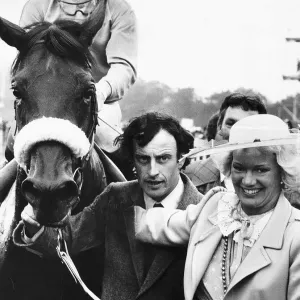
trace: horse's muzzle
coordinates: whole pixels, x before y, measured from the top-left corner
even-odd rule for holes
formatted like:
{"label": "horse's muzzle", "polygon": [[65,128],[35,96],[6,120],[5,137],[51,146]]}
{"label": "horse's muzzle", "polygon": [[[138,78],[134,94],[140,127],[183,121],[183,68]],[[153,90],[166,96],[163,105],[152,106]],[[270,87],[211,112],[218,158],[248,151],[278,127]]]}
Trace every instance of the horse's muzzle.
{"label": "horse's muzzle", "polygon": [[32,207],[35,215],[36,220],[43,225],[48,225],[54,223],[60,222],[72,209],[78,202],[78,188],[76,182],[73,180],[66,180],[55,185],[55,189],[52,182],[43,182],[39,180],[34,178],[29,177],[23,181],[21,188],[22,193],[25,198]]}

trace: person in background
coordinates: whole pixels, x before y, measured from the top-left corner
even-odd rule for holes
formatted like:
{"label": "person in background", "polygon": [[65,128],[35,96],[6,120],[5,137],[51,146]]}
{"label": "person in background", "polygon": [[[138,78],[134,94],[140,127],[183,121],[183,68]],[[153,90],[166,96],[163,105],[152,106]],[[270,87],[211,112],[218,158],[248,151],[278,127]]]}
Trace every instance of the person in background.
{"label": "person in background", "polygon": [[216,187],[208,193],[217,193],[196,205],[190,205],[185,211],[153,209],[146,211],[136,206],[136,226],[137,238],[145,242],[167,246],[184,245],[188,243],[188,249],[184,277],[185,300],[215,299],[234,300],[238,299],[249,300],[271,299],[276,300],[295,300],[300,298],[300,211],[292,207],[284,195],[284,191],[299,193],[300,187],[300,153],[295,144],[287,145],[272,145],[272,141],[291,138],[287,125],[278,117],[270,115],[253,115],[238,121],[231,129],[229,144],[250,143],[254,141],[269,142],[268,146],[257,146],[224,152],[223,160],[220,166],[225,174],[231,176],[235,192],[222,191],[221,187]]}
{"label": "person in background", "polygon": [[[69,217],[63,231],[63,236],[67,242],[70,254],[74,254],[99,244],[105,251],[101,300],[113,299],[128,300],[137,298],[143,300],[161,299],[168,300],[183,300],[183,274],[186,255],[186,248],[167,248],[157,247],[137,241],[135,237],[135,221],[134,206],[140,206],[146,209],[159,206],[168,209],[184,209],[190,204],[196,204],[201,200],[202,196],[187,177],[179,171],[180,167],[178,161],[181,156],[189,151],[193,144],[193,138],[191,134],[181,127],[178,121],[169,115],[154,112],[142,115],[132,120],[118,140],[125,159],[133,163],[135,167],[138,179],[133,181],[110,184],[102,194],[96,198],[93,204],[78,215]],[[14,231],[14,240],[16,245],[23,247],[29,247],[45,254],[56,255],[57,230],[49,227],[39,226],[33,218],[32,207],[28,205],[22,213],[23,220]]]}
{"label": "person in background", "polygon": [[[24,6],[20,20],[20,26],[25,27],[37,22],[47,21],[52,23],[61,19],[66,19],[82,23],[89,18],[95,8],[101,1],[105,1],[105,17],[103,25],[96,35],[90,47],[94,62],[92,66],[92,74],[96,84],[96,90],[99,113],[98,115],[100,119],[96,134],[96,141],[100,147],[108,153],[115,152],[117,148],[114,144],[114,140],[121,132],[121,113],[119,102],[123,97],[125,93],[135,82],[137,75],[137,27],[135,14],[133,10],[126,0],[28,0]],[[7,143],[6,157],[10,161],[13,157],[13,146],[14,142],[11,133]]]}
{"label": "person in background", "polygon": [[206,137],[208,142],[212,140],[218,140],[220,139],[219,135],[217,139],[217,131],[218,133],[217,127],[219,116],[219,112],[215,112],[210,118],[207,125],[207,132]]}
{"label": "person in background", "polygon": [[[216,136],[217,135],[219,140],[228,141],[231,128],[236,122],[248,116],[258,114],[266,114],[267,112],[266,108],[259,96],[253,95],[246,95],[239,93],[232,93],[225,98],[220,108],[218,116]],[[206,194],[212,187],[222,185],[232,189],[232,185],[229,179],[222,174],[211,156],[207,159],[198,161],[192,163],[185,168],[184,172],[192,181],[197,188],[202,194]]]}

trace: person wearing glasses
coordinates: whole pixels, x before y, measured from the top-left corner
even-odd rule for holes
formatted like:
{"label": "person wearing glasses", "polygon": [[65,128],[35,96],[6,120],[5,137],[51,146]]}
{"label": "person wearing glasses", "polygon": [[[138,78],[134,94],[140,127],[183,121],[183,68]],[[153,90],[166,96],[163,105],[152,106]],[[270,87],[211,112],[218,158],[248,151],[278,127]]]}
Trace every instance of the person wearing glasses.
{"label": "person wearing glasses", "polygon": [[[105,19],[102,27],[96,35],[90,48],[94,61],[92,68],[92,74],[96,83],[98,105],[100,118],[96,140],[101,148],[110,153],[115,151],[114,140],[121,132],[121,113],[119,102],[122,98],[127,90],[132,86],[136,79],[137,73],[136,69],[137,61],[137,30],[135,13],[126,0],[28,0],[24,6],[20,20],[20,26],[25,27],[37,22],[45,21],[52,22],[61,19],[73,20],[81,23],[87,19],[94,10],[95,6],[101,1],[106,1],[106,8]],[[13,142],[8,146],[12,151]],[[114,129],[108,126],[111,125]]]}

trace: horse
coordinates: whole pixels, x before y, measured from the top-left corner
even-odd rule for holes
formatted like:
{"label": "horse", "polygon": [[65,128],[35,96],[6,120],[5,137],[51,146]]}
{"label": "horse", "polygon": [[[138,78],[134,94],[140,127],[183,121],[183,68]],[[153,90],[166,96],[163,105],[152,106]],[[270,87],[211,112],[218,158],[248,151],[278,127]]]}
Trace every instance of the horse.
{"label": "horse", "polygon": [[[11,300],[18,299],[52,299],[88,299],[86,295],[75,282],[64,265],[57,260],[43,257],[39,254],[16,247],[12,240],[12,232],[21,219],[21,213],[26,205],[30,205],[38,222],[44,225],[57,227],[64,218],[71,214],[76,214],[91,203],[95,197],[104,189],[113,176],[105,173],[103,160],[109,162],[94,142],[95,129],[97,125],[97,104],[94,81],[92,75],[92,55],[89,49],[94,36],[101,29],[104,19],[106,0],[102,0],[97,6],[89,19],[81,24],[67,20],[61,20],[53,23],[43,22],[33,24],[24,29],[0,17],[0,36],[2,40],[19,51],[12,67],[11,76],[11,85],[15,99],[14,104],[16,125],[14,153],[18,168],[16,180],[4,199],[0,199],[0,291],[1,299]],[[93,292],[99,296],[101,292],[101,253],[95,248],[84,252],[74,259],[82,278]],[[122,176],[117,180],[123,180]]]}

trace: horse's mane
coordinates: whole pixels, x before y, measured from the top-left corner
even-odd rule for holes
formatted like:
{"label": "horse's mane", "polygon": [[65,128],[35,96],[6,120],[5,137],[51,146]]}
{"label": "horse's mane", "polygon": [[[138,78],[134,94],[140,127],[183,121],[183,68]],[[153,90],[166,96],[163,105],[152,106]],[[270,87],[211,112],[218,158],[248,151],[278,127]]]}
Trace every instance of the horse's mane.
{"label": "horse's mane", "polygon": [[38,22],[24,28],[26,31],[24,42],[20,51],[16,58],[12,67],[12,74],[14,75],[31,49],[37,45],[46,49],[51,53],[56,56],[70,60],[80,65],[89,66],[92,60],[92,56],[87,45],[82,44],[79,40],[79,37],[85,29],[82,25],[76,22],[67,20],[60,20],[53,23],[45,22]]}

